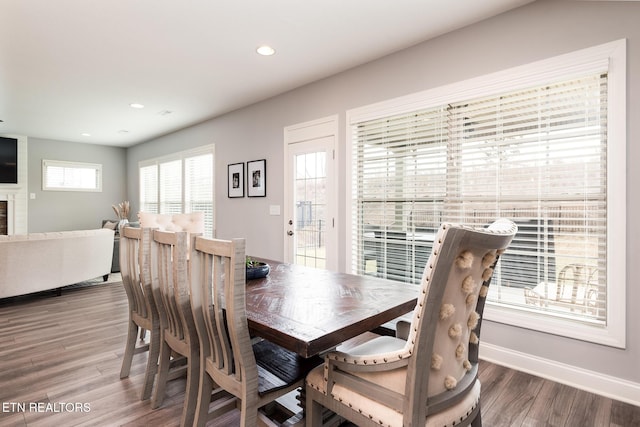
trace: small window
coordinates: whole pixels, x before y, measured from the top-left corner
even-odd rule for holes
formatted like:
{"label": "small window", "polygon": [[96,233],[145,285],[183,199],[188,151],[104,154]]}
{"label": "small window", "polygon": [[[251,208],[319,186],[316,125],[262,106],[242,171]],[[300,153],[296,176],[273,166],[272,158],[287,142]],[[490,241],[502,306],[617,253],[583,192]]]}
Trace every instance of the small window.
{"label": "small window", "polygon": [[54,160],[43,160],[42,174],[43,178],[43,190],[48,191],[77,191],[98,192],[102,191],[102,164],[58,161]]}

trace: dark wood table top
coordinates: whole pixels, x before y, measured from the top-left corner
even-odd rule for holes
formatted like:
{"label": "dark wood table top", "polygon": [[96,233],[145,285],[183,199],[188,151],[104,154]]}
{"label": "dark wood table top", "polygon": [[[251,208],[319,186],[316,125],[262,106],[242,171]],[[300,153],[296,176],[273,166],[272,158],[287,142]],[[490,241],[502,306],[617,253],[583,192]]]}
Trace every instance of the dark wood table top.
{"label": "dark wood table top", "polygon": [[419,286],[372,277],[338,273],[261,259],[270,265],[271,271],[267,278],[247,280],[246,304],[249,327],[255,334],[297,353],[304,357],[310,357],[335,347],[345,341],[379,326],[413,310],[416,305]]}

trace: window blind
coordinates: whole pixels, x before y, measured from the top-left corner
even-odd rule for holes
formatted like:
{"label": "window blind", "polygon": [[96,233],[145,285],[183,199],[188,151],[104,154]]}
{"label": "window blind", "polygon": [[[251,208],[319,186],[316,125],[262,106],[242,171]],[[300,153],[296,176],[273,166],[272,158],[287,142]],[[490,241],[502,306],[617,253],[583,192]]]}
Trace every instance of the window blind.
{"label": "window blind", "polygon": [[159,164],[159,191],[160,213],[173,214],[187,212],[183,209],[182,196],[182,188],[183,184],[182,173],[182,159],[163,162]]}
{"label": "window blind", "polygon": [[606,179],[607,157],[607,72],[593,72],[585,76],[406,113],[353,123],[352,196],[356,206],[352,211],[353,271],[418,284],[430,252],[434,233],[443,221],[484,227],[498,217],[509,217],[519,225],[519,232],[501,261],[490,291],[489,300],[496,304],[594,324],[605,324],[607,289],[606,285],[607,219]]}
{"label": "window blind", "polygon": [[154,163],[151,165],[139,167],[140,187],[141,211],[155,213],[159,213],[158,196],[158,169],[157,164]]}
{"label": "window blind", "polygon": [[205,228],[209,236],[213,236],[213,198],[213,184],[214,180],[213,171],[213,153],[206,153],[206,154],[190,156],[185,158],[184,166],[185,186],[185,204],[186,210],[190,212],[201,211],[205,213]]}

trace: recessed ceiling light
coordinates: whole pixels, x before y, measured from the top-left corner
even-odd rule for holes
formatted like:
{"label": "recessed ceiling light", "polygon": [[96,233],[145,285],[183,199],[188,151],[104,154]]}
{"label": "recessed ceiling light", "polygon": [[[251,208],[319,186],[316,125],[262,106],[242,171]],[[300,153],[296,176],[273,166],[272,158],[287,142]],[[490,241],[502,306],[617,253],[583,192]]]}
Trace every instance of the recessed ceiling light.
{"label": "recessed ceiling light", "polygon": [[257,53],[264,56],[270,56],[274,54],[275,54],[275,49],[270,46],[265,45],[257,48]]}
{"label": "recessed ceiling light", "polygon": [[144,108],[144,105],[139,103],[132,103],[128,105],[133,108],[140,109]]}
{"label": "recessed ceiling light", "polygon": [[89,133],[82,133],[81,135],[86,137],[90,137],[92,135]]}

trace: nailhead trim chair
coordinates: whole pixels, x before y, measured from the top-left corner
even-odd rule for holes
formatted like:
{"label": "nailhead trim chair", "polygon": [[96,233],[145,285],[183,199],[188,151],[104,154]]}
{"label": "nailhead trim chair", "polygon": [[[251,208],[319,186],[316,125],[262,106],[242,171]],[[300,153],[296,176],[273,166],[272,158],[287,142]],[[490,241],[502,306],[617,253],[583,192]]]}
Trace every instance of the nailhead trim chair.
{"label": "nailhead trim chair", "polygon": [[444,223],[438,232],[422,278],[421,290],[406,340],[395,337],[381,336],[345,352],[334,351],[327,354],[323,365],[309,373],[306,381],[307,411],[307,426],[320,426],[323,418],[324,407],[360,426],[448,426],[481,425],[480,408],[480,383],[477,377],[478,351],[481,319],[489,283],[499,255],[505,250],[517,231],[516,225],[508,220],[498,220],[485,230]]}

